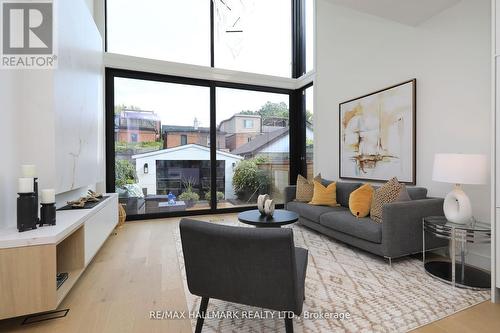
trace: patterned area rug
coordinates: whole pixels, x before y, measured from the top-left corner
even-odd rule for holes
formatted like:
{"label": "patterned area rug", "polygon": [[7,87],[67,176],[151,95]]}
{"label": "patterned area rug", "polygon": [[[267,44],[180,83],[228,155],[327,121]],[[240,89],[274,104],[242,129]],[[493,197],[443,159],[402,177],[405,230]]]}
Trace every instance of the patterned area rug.
{"label": "patterned area rug", "polygon": [[[294,318],[294,332],[405,332],[432,322],[489,299],[490,295],[489,291],[477,291],[455,288],[434,279],[426,274],[419,259],[409,258],[394,261],[391,268],[383,259],[331,239],[305,227],[293,224],[295,245],[309,249],[309,257],[306,280],[304,311],[314,315],[328,313],[335,318],[319,319]],[[284,320],[275,318],[256,319],[228,318],[210,318],[205,320],[203,332],[284,332]],[[266,310],[247,306],[210,299],[208,307],[208,313],[237,311],[237,313],[261,311]],[[180,237],[178,230],[175,236],[181,272],[183,279],[189,312],[198,311],[200,298],[191,294],[187,287]],[[220,222],[227,225],[248,226],[237,222]],[[194,331],[197,319],[192,319],[191,323]],[[343,320],[334,314],[344,314]],[[349,318],[344,317],[349,313]]]}

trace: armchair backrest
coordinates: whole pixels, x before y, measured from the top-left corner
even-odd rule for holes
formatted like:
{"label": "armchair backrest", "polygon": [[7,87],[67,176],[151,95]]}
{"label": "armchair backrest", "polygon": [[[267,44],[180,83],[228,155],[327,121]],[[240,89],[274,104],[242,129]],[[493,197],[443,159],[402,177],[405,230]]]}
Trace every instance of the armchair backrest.
{"label": "armchair backrest", "polygon": [[180,223],[180,229],[188,287],[191,293],[195,295],[266,308],[281,311],[294,311],[298,308],[297,277],[293,231],[289,228],[268,228],[262,229],[256,228],[227,226],[187,219],[182,219]]}

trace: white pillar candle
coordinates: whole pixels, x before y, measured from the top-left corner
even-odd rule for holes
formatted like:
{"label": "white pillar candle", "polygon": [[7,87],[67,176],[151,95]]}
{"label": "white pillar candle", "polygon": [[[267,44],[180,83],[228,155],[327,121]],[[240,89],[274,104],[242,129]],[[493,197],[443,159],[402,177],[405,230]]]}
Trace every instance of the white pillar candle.
{"label": "white pillar candle", "polygon": [[32,178],[19,178],[18,181],[18,193],[30,193],[34,192],[34,179]]}
{"label": "white pillar candle", "polygon": [[24,164],[26,165],[21,165],[21,167],[22,177],[29,178],[33,178],[37,177],[36,174],[36,166],[31,164]]}
{"label": "white pillar candle", "polygon": [[53,189],[43,189],[41,192],[41,203],[46,204],[56,203],[55,202],[55,190]]}

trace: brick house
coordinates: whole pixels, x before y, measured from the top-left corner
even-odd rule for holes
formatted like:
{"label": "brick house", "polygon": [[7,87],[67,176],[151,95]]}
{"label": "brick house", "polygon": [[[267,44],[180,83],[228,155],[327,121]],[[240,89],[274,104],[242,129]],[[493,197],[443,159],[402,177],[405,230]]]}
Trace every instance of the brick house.
{"label": "brick house", "polygon": [[[172,148],[184,145],[193,144],[208,147],[210,146],[210,129],[207,127],[200,127],[196,118],[192,126],[168,125],[162,125],[163,148],[165,149]],[[216,148],[223,151],[226,150],[226,146],[225,133],[218,130],[216,134],[217,139]]]}
{"label": "brick house", "polygon": [[261,116],[257,115],[253,115],[235,114],[230,118],[223,121],[219,124],[219,130],[226,133],[225,142],[226,140],[226,147],[230,152],[248,143],[262,133],[262,125]]}
{"label": "brick house", "polygon": [[161,121],[159,117],[154,111],[136,110],[123,109],[121,112],[115,114],[115,129],[116,141],[125,142],[153,142],[160,139],[160,135]]}

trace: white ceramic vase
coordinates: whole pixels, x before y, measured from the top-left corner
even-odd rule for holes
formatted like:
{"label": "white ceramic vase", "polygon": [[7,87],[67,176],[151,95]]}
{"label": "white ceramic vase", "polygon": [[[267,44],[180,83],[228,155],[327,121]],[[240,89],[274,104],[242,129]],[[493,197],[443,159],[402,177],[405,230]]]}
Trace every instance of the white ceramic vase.
{"label": "white ceramic vase", "polygon": [[258,209],[261,214],[261,215],[265,215],[265,204],[266,200],[269,200],[270,198],[268,194],[258,195],[257,203]]}
{"label": "white ceramic vase", "polygon": [[264,210],[266,215],[270,217],[272,217],[274,213],[275,209],[275,204],[273,200],[266,200],[264,206]]}

